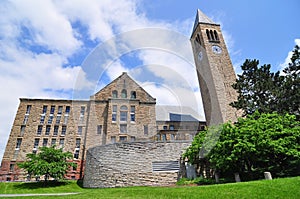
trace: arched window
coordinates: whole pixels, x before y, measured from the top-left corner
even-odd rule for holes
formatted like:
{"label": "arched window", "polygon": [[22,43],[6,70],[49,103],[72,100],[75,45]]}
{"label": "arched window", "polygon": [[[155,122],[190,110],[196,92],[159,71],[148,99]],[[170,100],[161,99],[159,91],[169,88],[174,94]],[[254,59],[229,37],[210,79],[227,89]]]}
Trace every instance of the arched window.
{"label": "arched window", "polygon": [[121,93],[121,97],[123,98],[127,98],[127,92],[124,88]]}
{"label": "arched window", "polygon": [[200,36],[198,33],[195,40],[199,43],[198,44],[202,45],[201,44],[201,41]]}
{"label": "arched window", "polygon": [[211,37],[208,29],[206,29],[206,32],[208,40],[211,40]]}
{"label": "arched window", "polygon": [[114,90],[113,92],[112,90],[112,97],[114,98],[118,98],[118,91]]}
{"label": "arched window", "polygon": [[212,30],[210,30],[210,36],[212,41],[214,41],[215,40],[214,35]]}
{"label": "arched window", "polygon": [[216,41],[219,41],[219,38],[216,30],[214,30],[214,36]]}
{"label": "arched window", "polygon": [[135,91],[131,91],[131,99],[136,99],[136,92]]}

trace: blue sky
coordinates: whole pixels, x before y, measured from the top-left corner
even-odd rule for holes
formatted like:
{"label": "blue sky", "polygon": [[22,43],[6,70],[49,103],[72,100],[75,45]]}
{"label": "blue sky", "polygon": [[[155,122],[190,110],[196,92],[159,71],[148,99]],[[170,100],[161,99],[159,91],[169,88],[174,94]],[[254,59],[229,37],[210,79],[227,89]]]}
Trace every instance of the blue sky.
{"label": "blue sky", "polygon": [[240,72],[239,66],[248,58],[260,60],[260,64],[271,64],[274,70],[280,70],[289,60],[290,52],[296,43],[300,44],[299,8],[300,4],[298,0],[283,0],[271,1],[245,0],[241,1],[231,0],[174,1],[168,0],[163,1],[153,0],[121,0],[117,1],[107,0],[81,0],[67,1],[45,0],[38,1],[29,0],[27,1],[0,1],[0,10],[2,14],[0,20],[0,88],[2,95],[0,102],[1,109],[0,118],[0,158],[2,157],[18,105],[20,97],[37,98],[64,98],[71,99],[78,96],[85,98],[100,89],[123,72],[126,71],[153,96],[157,98],[158,104],[165,104],[190,106],[203,115],[201,98],[198,86],[190,47],[188,42],[195,18],[196,9],[200,9],[215,22],[220,23],[236,72]]}

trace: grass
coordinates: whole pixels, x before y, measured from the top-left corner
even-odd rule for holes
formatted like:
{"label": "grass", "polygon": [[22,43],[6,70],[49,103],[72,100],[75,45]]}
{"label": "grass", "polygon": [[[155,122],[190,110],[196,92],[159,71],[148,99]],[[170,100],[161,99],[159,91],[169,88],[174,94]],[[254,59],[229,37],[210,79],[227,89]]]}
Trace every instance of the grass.
{"label": "grass", "polygon": [[266,180],[247,182],[222,184],[205,186],[185,186],[163,187],[138,187],[116,188],[94,189],[86,189],[81,187],[74,181],[69,181],[57,183],[58,184],[53,183],[44,188],[42,183],[3,183],[5,182],[0,183],[0,194],[25,193],[52,193],[75,192],[80,192],[76,195],[62,196],[36,196],[30,198],[100,198],[105,198],[109,199],[122,198],[140,198],[151,199],[156,198],[161,199],[178,198],[182,199],[205,198],[220,198],[224,199],[229,198],[271,198],[269,199],[278,198],[300,198],[300,177],[296,177],[292,178],[285,178],[270,180]]}

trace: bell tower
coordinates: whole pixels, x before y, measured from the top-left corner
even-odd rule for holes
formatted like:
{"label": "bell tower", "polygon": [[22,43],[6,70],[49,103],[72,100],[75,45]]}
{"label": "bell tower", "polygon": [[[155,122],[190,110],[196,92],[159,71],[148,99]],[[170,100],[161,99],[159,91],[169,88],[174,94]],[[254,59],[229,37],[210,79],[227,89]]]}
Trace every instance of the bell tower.
{"label": "bell tower", "polygon": [[199,84],[201,92],[204,109],[206,120],[208,126],[220,124],[229,121],[236,122],[237,118],[241,116],[241,112],[239,112],[228,104],[236,100],[238,95],[231,85],[235,82],[236,78],[235,74],[221,30],[220,25],[214,22],[198,9],[191,37],[191,41]]}

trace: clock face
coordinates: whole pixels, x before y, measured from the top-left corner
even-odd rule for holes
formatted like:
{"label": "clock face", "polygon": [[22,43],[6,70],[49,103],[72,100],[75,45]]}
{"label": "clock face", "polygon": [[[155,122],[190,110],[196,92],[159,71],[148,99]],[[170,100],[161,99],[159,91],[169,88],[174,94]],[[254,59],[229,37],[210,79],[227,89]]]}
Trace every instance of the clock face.
{"label": "clock face", "polygon": [[198,61],[201,61],[203,57],[203,54],[201,50],[198,54]]}
{"label": "clock face", "polygon": [[222,51],[221,47],[220,47],[216,45],[212,46],[212,51],[217,54],[221,54],[222,52]]}

